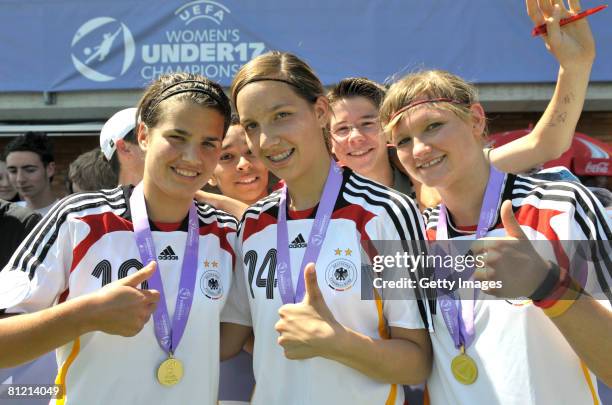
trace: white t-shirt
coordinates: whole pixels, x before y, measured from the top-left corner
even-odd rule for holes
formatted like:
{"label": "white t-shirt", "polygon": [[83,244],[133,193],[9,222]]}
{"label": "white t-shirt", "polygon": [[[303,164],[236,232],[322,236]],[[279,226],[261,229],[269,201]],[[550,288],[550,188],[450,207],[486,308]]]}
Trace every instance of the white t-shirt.
{"label": "white t-shirt", "polygon": [[[192,307],[182,339],[174,354],[184,365],[184,377],[177,385],[167,388],[156,381],[156,369],[168,357],[156,341],[153,317],[136,336],[128,338],[97,332],[88,333],[57,349],[58,374],[55,381],[66,386],[65,404],[216,404],[219,369],[219,331],[220,313],[228,295],[235,256],[234,249],[237,221],[229,215],[203,204],[197,204],[200,237],[196,283]],[[94,292],[103,286],[142,268],[128,206],[131,187],[96,192],[76,194],[62,200],[23,242],[0,275],[0,307],[8,313],[34,312],[73,298]],[[174,312],[187,233],[186,221],[178,231],[162,232],[152,225],[153,240],[158,254],[158,264],[170,319]]]}
{"label": "white t-shirt", "polygon": [[[359,372],[340,363],[319,357],[305,360],[287,360],[277,342],[278,334],[273,327],[279,319],[278,310],[282,305],[275,274],[277,239],[276,235],[279,197],[278,191],[248,209],[241,221],[237,247],[238,255],[235,283],[221,321],[252,326],[255,334],[254,371],[256,383],[252,404],[334,404],[403,404],[403,391],[401,387],[376,381]],[[344,169],[343,182],[316,265],[319,286],[326,302],[337,321],[345,326],[374,339],[387,339],[388,327],[423,329],[417,300],[361,300],[362,284],[370,282],[361,279],[360,241],[369,240],[424,240],[422,220],[415,203],[408,197]],[[293,287],[297,284],[301,264],[316,212],[289,212],[288,231]]]}
{"label": "white t-shirt", "polygon": [[[450,366],[451,361],[459,353],[449,333],[439,308],[433,318],[435,332],[431,334],[434,356],[433,370],[427,384],[431,404],[521,404],[590,404],[599,403],[596,377],[580,360],[560,332],[544,312],[529,301],[485,299],[477,301],[475,307],[475,340],[466,352],[478,365],[478,377],[475,383],[465,386],[454,379]],[[566,241],[589,240],[609,241],[612,236],[610,222],[596,198],[582,185],[571,182],[548,182],[520,176],[506,175],[502,200],[511,199],[515,216],[529,240],[553,240]],[[590,266],[585,291],[600,291],[610,284],[610,257],[604,258],[603,263]],[[439,214],[439,207],[425,211],[428,239],[435,240]],[[473,232],[453,228],[451,220],[447,218],[449,239],[474,239]],[[557,261],[547,242],[539,242],[533,246],[543,255],[548,251],[547,259]],[[504,236],[505,232],[498,215],[497,223],[486,236]],[[610,308],[610,302],[603,299],[602,304]]]}
{"label": "white t-shirt", "polygon": [[[45,207],[37,209],[30,208],[33,211],[39,214],[43,217],[55,206],[59,200],[55,200],[49,205]],[[27,203],[26,201],[17,201],[16,204],[23,207],[29,208],[28,204]]]}

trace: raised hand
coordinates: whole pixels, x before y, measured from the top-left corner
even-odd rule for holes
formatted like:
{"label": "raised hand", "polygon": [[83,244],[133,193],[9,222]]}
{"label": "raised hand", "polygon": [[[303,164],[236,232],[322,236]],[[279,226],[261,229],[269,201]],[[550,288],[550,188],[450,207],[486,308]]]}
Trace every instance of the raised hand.
{"label": "raised hand", "polygon": [[500,297],[511,298],[528,297],[538,288],[545,278],[550,267],[549,263],[543,260],[535,250],[523,231],[513,214],[511,201],[505,200],[501,208],[501,219],[507,236],[500,238],[481,238],[473,244],[471,249],[474,255],[485,255],[484,267],[474,272],[474,280],[501,281],[502,287],[493,289],[481,290],[488,294]]}
{"label": "raised hand", "polygon": [[547,48],[559,62],[563,68],[582,68],[585,64],[589,69],[595,57],[595,47],[594,40],[586,17],[560,27],[559,23],[561,19],[580,13],[581,9],[579,0],[568,0],[569,7],[565,6],[563,0],[526,0],[527,11],[535,26],[546,23],[547,29],[547,34],[542,36]]}
{"label": "raised hand", "polygon": [[332,350],[344,328],[335,319],[325,301],[318,284],[314,263],[309,263],[304,270],[305,296],[301,303],[283,305],[279,310],[280,320],[276,323],[275,328],[279,334],[278,342],[283,348],[287,359],[305,359],[320,356],[325,357],[328,352]]}
{"label": "raised hand", "polygon": [[151,262],[147,266],[128,276],[107,285],[92,296],[91,314],[91,324],[89,329],[102,331],[106,333],[124,336],[135,336],[149,320],[151,315],[155,310],[160,297],[159,291],[153,290],[144,290],[137,288],[141,283],[151,277],[156,269],[156,262]]}

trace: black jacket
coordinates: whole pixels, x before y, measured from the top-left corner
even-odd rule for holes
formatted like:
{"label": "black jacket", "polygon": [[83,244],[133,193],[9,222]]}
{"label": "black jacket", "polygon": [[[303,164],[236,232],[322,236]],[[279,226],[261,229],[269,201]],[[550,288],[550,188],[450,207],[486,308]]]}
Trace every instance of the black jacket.
{"label": "black jacket", "polygon": [[17,204],[8,202],[4,200],[0,200],[0,272],[3,269],[19,245],[40,220],[41,216],[27,208],[18,206]]}

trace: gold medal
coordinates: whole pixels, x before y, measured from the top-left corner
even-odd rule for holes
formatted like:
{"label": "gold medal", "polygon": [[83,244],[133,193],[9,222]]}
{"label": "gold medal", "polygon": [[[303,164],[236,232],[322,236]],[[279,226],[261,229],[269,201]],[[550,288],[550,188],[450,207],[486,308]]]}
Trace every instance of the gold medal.
{"label": "gold medal", "polygon": [[456,380],[465,385],[473,384],[476,380],[478,376],[478,369],[475,361],[469,356],[465,354],[465,350],[463,346],[461,348],[461,353],[454,358],[451,363],[451,370]]}
{"label": "gold medal", "polygon": [[181,361],[174,358],[172,354],[170,354],[169,358],[162,362],[157,371],[157,377],[160,384],[170,387],[178,383],[182,379],[183,375],[183,366]]}

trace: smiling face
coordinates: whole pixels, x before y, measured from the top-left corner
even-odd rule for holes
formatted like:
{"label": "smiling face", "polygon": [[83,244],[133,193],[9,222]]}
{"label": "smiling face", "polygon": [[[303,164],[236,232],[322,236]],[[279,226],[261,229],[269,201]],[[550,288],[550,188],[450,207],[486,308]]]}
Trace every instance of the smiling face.
{"label": "smiling face", "polygon": [[197,190],[201,189],[211,176],[219,157],[224,130],[224,117],[214,109],[197,105],[189,101],[165,100],[158,108],[162,109],[158,123],[154,128],[148,128],[141,124],[138,135],[139,146],[146,152],[144,178],[147,201],[158,201],[162,203],[191,200]]}
{"label": "smiling face", "polygon": [[375,171],[388,160],[386,142],[378,117],[378,110],[374,104],[364,97],[357,97],[343,98],[332,104],[331,129],[332,149],[341,164],[349,167],[358,173],[368,175]]}
{"label": "smiling face", "polygon": [[248,84],[241,89],[236,98],[236,104],[241,120],[241,125],[245,128],[249,146],[255,155],[261,159],[267,168],[277,176],[289,183],[308,179],[315,162],[320,161],[322,157],[328,155],[322,133],[328,118],[328,105],[325,97],[319,97],[313,104],[298,96],[288,84],[275,81],[259,81]]}
{"label": "smiling face", "polygon": [[267,195],[268,175],[268,171],[261,160],[250,151],[246,139],[246,134],[242,126],[238,125],[233,125],[229,129],[222,143],[222,149],[218,164],[214,170],[213,178],[219,188],[224,195],[238,200],[248,204],[252,204]]}
{"label": "smiling face", "polygon": [[[482,130],[481,121],[477,119],[473,122],[465,121],[452,112],[441,108],[433,108],[427,103],[405,112],[400,120],[391,131],[392,140],[396,146],[399,159],[411,176],[430,187],[441,188],[449,187],[469,176],[472,170],[484,157],[482,150]],[[482,108],[477,104],[470,108],[477,118]]]}

